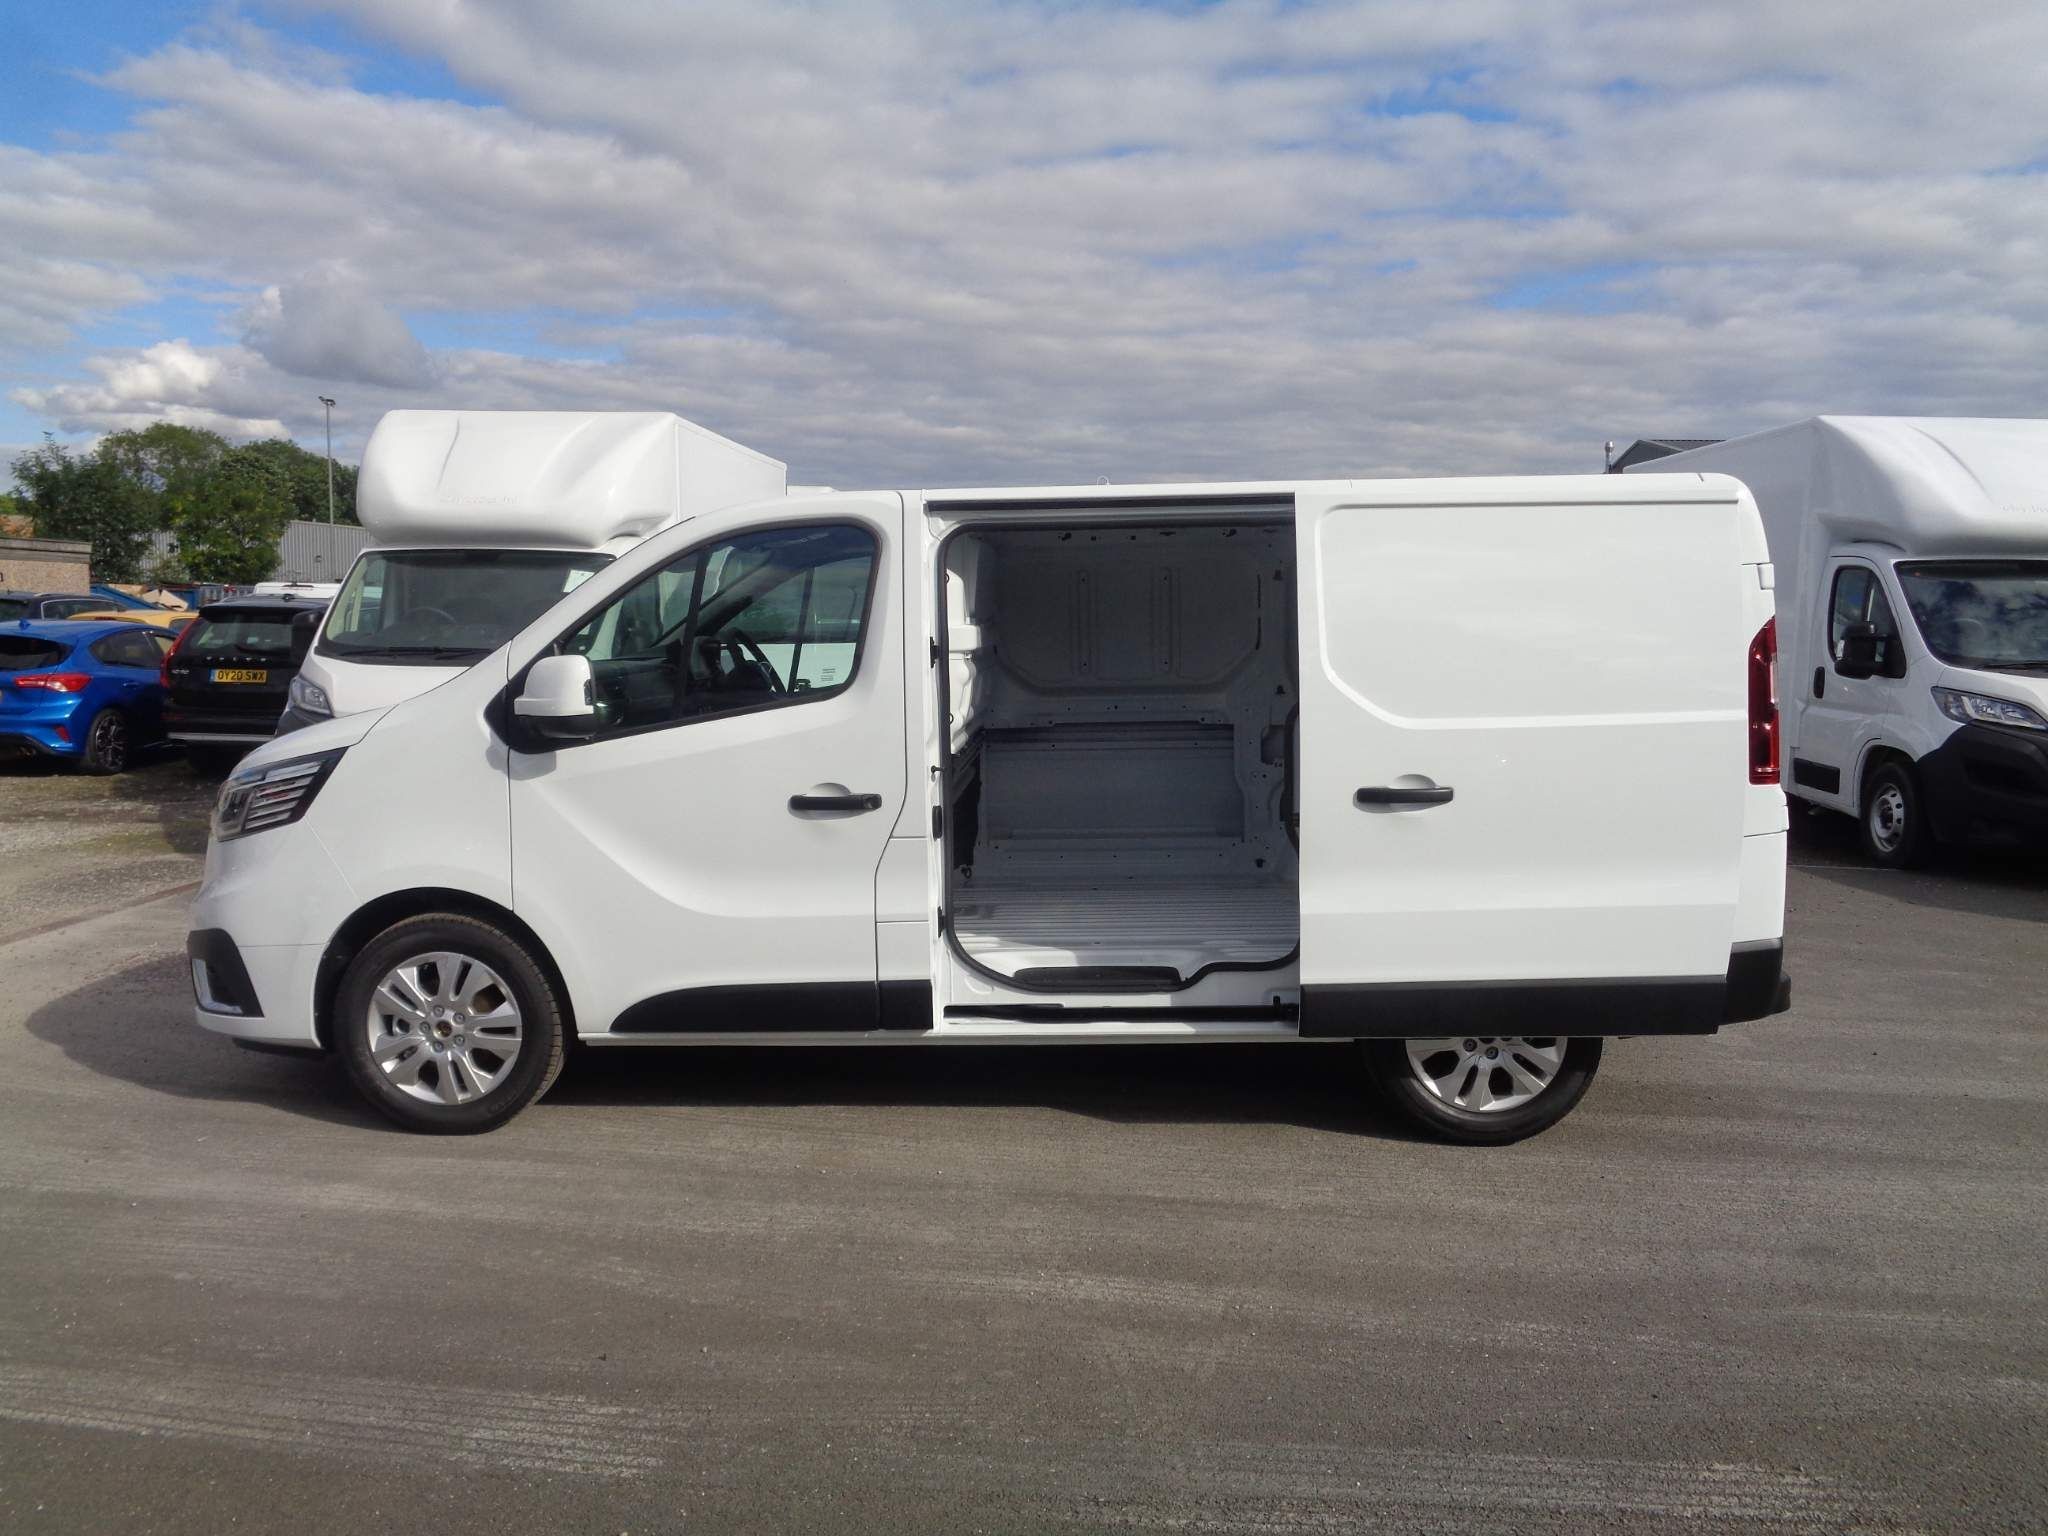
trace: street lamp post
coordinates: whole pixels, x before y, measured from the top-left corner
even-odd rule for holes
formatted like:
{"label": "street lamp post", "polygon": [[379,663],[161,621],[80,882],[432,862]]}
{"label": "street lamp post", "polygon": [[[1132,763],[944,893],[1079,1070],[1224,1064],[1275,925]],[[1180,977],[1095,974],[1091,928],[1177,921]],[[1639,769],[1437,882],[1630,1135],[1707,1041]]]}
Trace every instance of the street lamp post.
{"label": "street lamp post", "polygon": [[327,481],[327,495],[330,526],[335,522],[331,413],[336,402],[332,397],[320,396],[326,415]]}

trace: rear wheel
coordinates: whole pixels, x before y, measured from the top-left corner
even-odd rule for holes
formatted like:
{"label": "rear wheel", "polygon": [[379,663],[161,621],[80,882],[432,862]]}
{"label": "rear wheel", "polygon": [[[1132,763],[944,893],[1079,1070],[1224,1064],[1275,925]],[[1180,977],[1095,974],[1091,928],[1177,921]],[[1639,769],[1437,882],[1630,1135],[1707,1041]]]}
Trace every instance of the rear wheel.
{"label": "rear wheel", "polygon": [[334,1018],[342,1062],[358,1090],[380,1111],[409,1130],[469,1134],[496,1128],[547,1090],[561,1069],[564,1049],[564,1011],[549,979],[520,941],[489,922],[454,914],[432,914],[405,920],[382,932],[351,961],[337,994]]}
{"label": "rear wheel", "polygon": [[1603,1050],[1598,1038],[1458,1036],[1365,1042],[1368,1064],[1385,1100],[1413,1126],[1441,1139],[1468,1144],[1501,1145],[1529,1137],[1556,1123],[1577,1104],[1593,1081]]}
{"label": "rear wheel", "polygon": [[1913,769],[1901,762],[1887,761],[1873,770],[1866,785],[1860,821],[1864,851],[1873,862],[1887,868],[1908,869],[1925,865],[1933,855],[1934,845],[1924,797]]}
{"label": "rear wheel", "polygon": [[108,707],[99,711],[88,726],[80,767],[83,772],[96,775],[111,775],[124,771],[129,762],[130,742],[128,721],[119,709]]}

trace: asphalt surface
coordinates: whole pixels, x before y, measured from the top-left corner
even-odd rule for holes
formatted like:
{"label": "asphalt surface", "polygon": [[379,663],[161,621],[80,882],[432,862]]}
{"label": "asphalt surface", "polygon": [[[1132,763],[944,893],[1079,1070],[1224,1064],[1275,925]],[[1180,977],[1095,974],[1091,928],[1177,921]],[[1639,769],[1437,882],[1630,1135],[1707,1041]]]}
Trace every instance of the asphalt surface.
{"label": "asphalt surface", "polygon": [[[487,1138],[422,1139],[384,1128],[320,1066],[242,1053],[189,1023],[181,897],[63,923],[47,863],[1,858],[0,1001],[0,1519],[7,1532],[981,1530],[1582,1532],[2025,1531],[2048,1526],[2048,1326],[2043,1303],[2048,1177],[2048,873],[2008,862],[1907,878],[1862,868],[1837,827],[1804,827],[1791,888],[1796,1011],[1713,1038],[1616,1043],[1587,1101],[1553,1132],[1509,1150],[1458,1150],[1405,1139],[1372,1110],[1342,1048],[718,1052],[576,1058],[549,1100]],[[69,782],[0,777],[0,837],[33,798]],[[130,794],[204,799],[178,766],[136,777]],[[171,833],[130,896],[194,867]],[[107,906],[106,851],[70,917]]]}

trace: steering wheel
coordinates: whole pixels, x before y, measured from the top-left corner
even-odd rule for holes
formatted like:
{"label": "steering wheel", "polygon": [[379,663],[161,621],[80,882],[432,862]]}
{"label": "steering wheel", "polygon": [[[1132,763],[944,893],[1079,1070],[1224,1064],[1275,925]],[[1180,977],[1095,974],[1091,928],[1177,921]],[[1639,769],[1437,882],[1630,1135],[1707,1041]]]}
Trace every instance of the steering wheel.
{"label": "steering wheel", "polygon": [[759,645],[742,630],[735,627],[728,630],[729,642],[736,650],[743,649],[760,668],[770,681],[770,691],[778,694],[788,692],[787,688]]}
{"label": "steering wheel", "polygon": [[741,631],[729,630],[719,636],[699,636],[697,643],[699,660],[715,680],[729,675],[718,666],[720,654],[730,657],[735,672],[742,661],[751,661],[759,668],[771,693],[779,694],[787,691],[758,645]]}
{"label": "steering wheel", "polygon": [[456,625],[460,622],[451,614],[437,607],[424,606],[409,609],[405,617],[428,616],[440,619],[451,627]]}

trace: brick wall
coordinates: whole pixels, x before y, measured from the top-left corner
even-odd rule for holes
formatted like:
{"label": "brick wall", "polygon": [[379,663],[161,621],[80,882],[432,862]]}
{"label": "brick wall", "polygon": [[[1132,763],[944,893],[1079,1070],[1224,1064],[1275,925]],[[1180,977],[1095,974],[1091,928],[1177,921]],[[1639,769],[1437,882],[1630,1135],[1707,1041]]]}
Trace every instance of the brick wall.
{"label": "brick wall", "polygon": [[0,589],[84,592],[90,587],[90,544],[82,541],[0,537]]}

